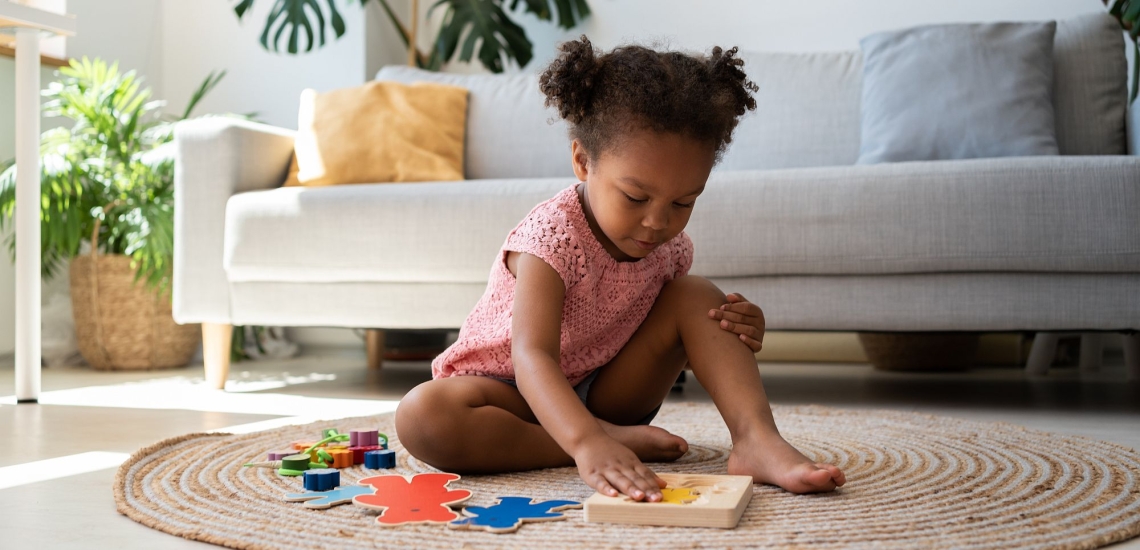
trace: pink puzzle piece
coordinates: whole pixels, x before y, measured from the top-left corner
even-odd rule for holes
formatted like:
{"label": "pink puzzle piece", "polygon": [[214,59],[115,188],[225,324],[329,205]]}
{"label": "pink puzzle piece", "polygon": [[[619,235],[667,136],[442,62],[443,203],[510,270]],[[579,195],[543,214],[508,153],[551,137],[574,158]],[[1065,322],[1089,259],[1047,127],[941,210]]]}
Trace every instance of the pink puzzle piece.
{"label": "pink puzzle piece", "polygon": [[447,506],[457,504],[469,499],[473,493],[467,490],[450,490],[447,485],[452,481],[460,479],[460,475],[445,473],[422,473],[407,477],[399,475],[386,475],[369,477],[358,481],[362,485],[369,485],[375,488],[375,494],[355,496],[353,503],[363,507],[382,510],[381,515],[377,517],[377,523],[384,526],[395,526],[412,523],[436,523],[445,524],[456,519],[460,516]]}

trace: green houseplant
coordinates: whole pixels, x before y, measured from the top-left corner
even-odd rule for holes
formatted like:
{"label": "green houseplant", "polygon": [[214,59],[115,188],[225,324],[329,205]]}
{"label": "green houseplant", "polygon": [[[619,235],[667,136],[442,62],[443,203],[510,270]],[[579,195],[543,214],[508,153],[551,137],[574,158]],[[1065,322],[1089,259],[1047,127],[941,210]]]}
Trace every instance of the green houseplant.
{"label": "green houseplant", "polygon": [[[171,117],[160,113],[165,102],[152,100],[152,93],[132,71],[121,73],[116,64],[84,58],[59,69],[60,78],[45,89],[44,116],[66,118],[73,124],[47,130],[41,135],[41,246],[43,275],[51,279],[65,263],[72,261],[72,301],[81,353],[96,368],[152,368],[185,364],[195,351],[199,334],[197,326],[179,327],[171,319],[169,292],[173,251],[173,159],[170,152],[174,123],[188,117],[196,105],[225,75],[211,73],[197,90],[182,116]],[[0,173],[0,230],[15,211],[15,165]],[[165,318],[160,328],[154,319],[137,317],[146,314]],[[127,281],[107,279],[120,272],[126,273]],[[83,242],[90,244],[91,254],[80,255]],[[134,325],[138,334],[115,332]],[[120,341],[123,355],[109,348]],[[14,256],[14,233],[7,242]],[[109,305],[105,300],[118,296],[118,302]],[[78,283],[76,277],[96,277]]]}
{"label": "green houseplant", "polygon": [[[524,68],[533,57],[533,46],[522,27],[511,18],[511,14],[529,13],[544,21],[552,21],[556,15],[558,25],[564,29],[571,29],[591,13],[586,0],[436,0],[429,9],[429,14],[438,9],[444,10],[428,52],[414,51],[416,66],[437,71],[441,65],[456,58],[463,62],[471,61],[476,54],[482,66],[497,74],[504,70],[506,61],[513,61]],[[260,36],[260,42],[267,50],[280,51],[283,38],[285,51],[292,54],[322,46],[326,43],[326,27],[331,28],[337,39],[345,33],[346,25],[333,0],[275,0]],[[412,47],[412,34],[396,15],[391,6],[392,0],[376,0],[399,34],[406,47]],[[239,0],[233,9],[240,20],[257,0]],[[363,7],[370,0],[358,0]]]}
{"label": "green houseplant", "polygon": [[1133,43],[1133,60],[1131,90],[1129,104],[1135,101],[1140,91],[1140,0],[1101,0],[1109,9],[1109,13],[1120,22],[1122,29],[1128,33]]}

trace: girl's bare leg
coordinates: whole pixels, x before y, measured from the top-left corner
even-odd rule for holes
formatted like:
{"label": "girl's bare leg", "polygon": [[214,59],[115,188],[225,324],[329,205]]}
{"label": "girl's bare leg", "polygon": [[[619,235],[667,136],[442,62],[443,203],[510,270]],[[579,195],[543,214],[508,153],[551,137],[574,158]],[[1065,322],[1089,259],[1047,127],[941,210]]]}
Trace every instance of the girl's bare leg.
{"label": "girl's bare leg", "polygon": [[777,485],[796,493],[827,491],[845,483],[845,476],[835,465],[813,462],[784,440],[776,427],[752,351],[733,333],[720,328],[718,322],[708,317],[708,311],[726,303],[725,295],[712,283],[700,277],[686,276],[669,283],[662,292],[646,320],[623,349],[601,372],[590,388],[588,407],[598,417],[619,424],[632,423],[645,416],[661,403],[687,358],[696,377],[712,397],[730,432],[733,444],[727,467],[730,474],[751,475],[755,481]]}
{"label": "girl's bare leg", "polygon": [[[416,387],[402,399],[396,413],[396,430],[401,442],[413,456],[439,469],[456,473],[495,473],[575,465],[573,461],[537,421],[522,395],[516,388],[497,380],[475,376],[460,376],[430,381]],[[642,461],[672,461],[683,455],[688,448],[684,440],[660,428],[645,426],[619,426],[600,420],[602,427],[613,437],[634,451]]]}

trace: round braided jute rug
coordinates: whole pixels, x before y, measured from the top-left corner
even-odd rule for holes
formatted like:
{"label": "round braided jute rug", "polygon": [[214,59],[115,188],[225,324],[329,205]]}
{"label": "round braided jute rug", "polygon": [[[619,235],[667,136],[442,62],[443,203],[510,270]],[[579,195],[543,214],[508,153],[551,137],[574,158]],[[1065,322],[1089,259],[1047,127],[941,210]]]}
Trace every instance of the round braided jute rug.
{"label": "round braided jute rug", "polygon": [[[585,523],[580,509],[567,511],[568,520],[523,525],[516,533],[499,535],[478,531],[456,531],[435,524],[386,528],[375,524],[376,512],[350,504],[314,511],[281,499],[285,493],[301,491],[301,479],[276,476],[273,470],[240,467],[294,441],[314,438],[324,426],[342,430],[374,428],[393,435],[393,415],[345,419],[242,435],[193,434],[167,440],[138,451],[120,468],[113,487],[118,510],[138,522],[175,535],[236,548],[517,548],[673,547],[712,548],[740,547],[1013,548],[1018,547],[1095,548],[1140,535],[1140,454],[1126,447],[1081,437],[1053,434],[1004,423],[973,422],[906,412],[846,410],[809,406],[773,408],[783,436],[814,460],[836,463],[847,473],[848,485],[830,494],[794,495],[772,486],[755,485],[753,498],[736,529],[671,528]],[[659,472],[723,473],[730,448],[728,433],[713,404],[666,404],[654,424],[687,438],[691,451],[676,463],[651,465]],[[469,505],[488,506],[499,496],[584,500],[594,492],[582,483],[573,467],[493,476],[465,476],[451,486],[474,491]],[[397,474],[436,471],[411,457],[393,436],[391,445],[398,452]],[[380,472],[356,467],[341,470],[342,486]]]}

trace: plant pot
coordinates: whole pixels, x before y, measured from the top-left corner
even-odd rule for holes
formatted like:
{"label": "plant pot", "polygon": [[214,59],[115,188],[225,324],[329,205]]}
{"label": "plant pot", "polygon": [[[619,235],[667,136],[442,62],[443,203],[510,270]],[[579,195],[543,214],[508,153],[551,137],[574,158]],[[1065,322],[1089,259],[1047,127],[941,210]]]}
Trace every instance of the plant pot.
{"label": "plant pot", "polygon": [[200,325],[179,325],[172,319],[172,305],[169,292],[160,298],[142,282],[135,284],[135,274],[129,255],[81,255],[72,260],[70,271],[70,288],[78,347],[82,355],[94,368],[102,370],[140,370],[178,367],[187,365],[197,349],[201,336]]}
{"label": "plant pot", "polygon": [[972,366],[977,352],[980,334],[975,332],[859,332],[858,337],[870,362],[876,369],[894,371],[957,371],[964,370]]}

